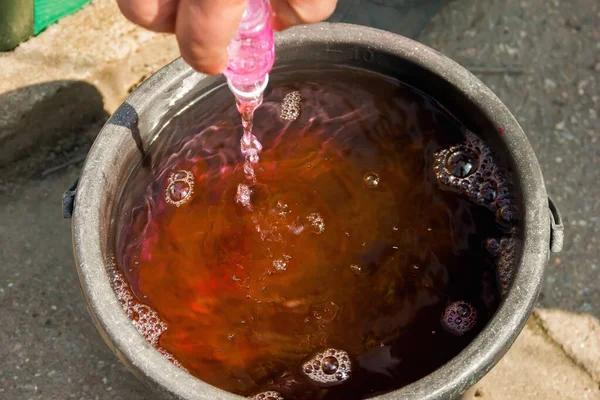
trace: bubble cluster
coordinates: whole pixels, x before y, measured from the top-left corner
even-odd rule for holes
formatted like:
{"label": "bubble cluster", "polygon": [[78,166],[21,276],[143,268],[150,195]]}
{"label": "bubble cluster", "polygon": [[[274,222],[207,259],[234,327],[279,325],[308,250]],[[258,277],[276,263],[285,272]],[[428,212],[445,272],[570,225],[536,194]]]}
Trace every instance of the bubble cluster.
{"label": "bubble cluster", "polygon": [[170,352],[159,346],[160,335],[168,329],[166,323],[162,321],[157,312],[150,307],[137,301],[132,293],[124,275],[113,263],[111,270],[111,285],[120,303],[128,317],[132,320],[133,325],[144,338],[164,356],[176,366],[184,371],[189,372]]}
{"label": "bubble cluster", "polygon": [[294,92],[287,93],[284,97],[281,106],[280,118],[284,120],[292,121],[296,120],[299,116],[301,108],[300,105],[302,98],[299,91],[292,91]]}
{"label": "bubble cluster", "polygon": [[162,354],[160,355],[162,355],[170,361],[176,366],[184,371],[189,373],[189,372],[172,354],[163,348],[161,347],[160,347],[156,349]]}
{"label": "bubble cluster", "polygon": [[194,176],[192,172],[185,170],[179,170],[174,172],[169,176],[168,181],[167,188],[165,192],[165,201],[168,203],[179,207],[187,202],[192,197],[194,186]]}
{"label": "bubble cluster", "polygon": [[284,400],[284,399],[280,393],[275,391],[266,391],[253,396],[248,397],[253,400]]}
{"label": "bubble cluster", "polygon": [[162,333],[167,330],[167,325],[162,321],[157,312],[148,306],[135,300],[122,272],[115,267],[112,273],[112,285],[119,301],[136,328],[145,338],[149,342],[157,348],[159,339]]}
{"label": "bubble cluster", "polygon": [[276,215],[282,218],[285,218],[288,214],[292,213],[289,205],[285,202],[281,200],[277,200],[274,205],[272,209],[272,212]]}
{"label": "bubble cluster", "polygon": [[286,254],[282,254],[284,255],[280,258],[273,261],[273,266],[276,270],[280,271],[284,271],[287,270],[287,266],[289,262],[292,258],[292,256]]}
{"label": "bubble cluster", "polygon": [[497,267],[497,273],[502,296],[506,294],[512,282],[516,265],[516,239],[512,237],[504,237],[499,240],[493,238],[486,240],[485,247],[492,256],[496,259]]}
{"label": "bubble cluster", "polygon": [[477,320],[477,311],[473,306],[466,302],[462,301],[456,301],[445,308],[444,312],[441,318],[441,324],[446,331],[458,336],[462,335],[472,329]]}
{"label": "bubble cluster", "polygon": [[343,350],[331,349],[326,350],[317,354],[310,360],[303,364],[302,369],[305,375],[311,379],[315,383],[321,386],[331,386],[341,384],[350,378],[351,374],[351,362],[347,353]]}
{"label": "bubble cluster", "polygon": [[380,182],[380,178],[379,175],[373,172],[369,172],[364,175],[363,180],[364,185],[368,188],[377,188]]}
{"label": "bubble cluster", "polygon": [[491,150],[483,141],[474,134],[467,131],[465,142],[440,151],[434,154],[435,159],[433,168],[439,183],[444,186],[459,192],[467,196],[469,200],[486,207],[495,213],[498,222],[505,225],[509,225],[515,222],[518,216],[515,200],[509,191],[509,186],[506,174],[495,164]]}
{"label": "bubble cluster", "polygon": [[314,233],[319,234],[323,233],[325,229],[325,225],[324,220],[320,214],[318,213],[312,213],[306,217],[307,221],[309,222],[311,227],[311,231]]}

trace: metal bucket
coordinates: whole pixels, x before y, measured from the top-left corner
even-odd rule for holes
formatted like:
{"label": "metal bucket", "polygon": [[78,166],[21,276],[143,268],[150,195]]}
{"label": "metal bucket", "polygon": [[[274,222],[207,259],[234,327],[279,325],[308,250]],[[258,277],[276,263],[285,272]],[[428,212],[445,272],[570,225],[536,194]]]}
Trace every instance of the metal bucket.
{"label": "metal bucket", "polygon": [[[509,348],[527,321],[539,293],[550,250],[559,251],[562,245],[562,225],[557,210],[548,198],[540,169],[531,146],[518,123],[501,101],[481,82],[466,70],[441,54],[419,43],[391,33],[354,25],[323,23],[290,29],[277,37],[277,66],[328,64],[349,65],[375,71],[401,79],[435,98],[470,129],[480,134],[495,152],[503,154],[510,164],[522,199],[522,231],[523,243],[515,278],[510,290],[494,316],[476,338],[456,357],[429,375],[401,389],[375,398],[380,399],[451,399],[463,393],[495,365]],[[209,77],[196,73],[180,59],[158,71],[136,90],[109,120],[100,133],[86,160],[76,191],[72,225],[75,258],[83,292],[97,328],[109,346],[132,372],[166,398],[195,399],[242,399],[237,396],[211,386],[177,368],[150,345],[136,330],[122,309],[110,285],[109,274],[108,244],[113,208],[130,172],[146,153],[157,129],[161,123],[182,109],[222,77]],[[65,199],[67,206],[73,195],[73,191]]]}

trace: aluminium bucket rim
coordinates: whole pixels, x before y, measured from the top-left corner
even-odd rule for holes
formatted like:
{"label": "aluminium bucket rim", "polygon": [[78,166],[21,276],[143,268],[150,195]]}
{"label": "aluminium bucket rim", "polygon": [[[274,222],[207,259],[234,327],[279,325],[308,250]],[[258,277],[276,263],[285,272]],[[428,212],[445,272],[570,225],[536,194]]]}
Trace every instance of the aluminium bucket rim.
{"label": "aluminium bucket rim", "polygon": [[[504,104],[478,79],[451,59],[422,44],[395,34],[368,27],[337,23],[320,23],[315,25],[295,27],[277,35],[277,49],[286,50],[309,45],[324,46],[328,43],[345,44],[358,48],[382,51],[403,59],[438,76],[464,94],[494,126],[503,127],[506,132],[502,138],[515,166],[515,178],[520,182],[522,199],[523,248],[517,272],[512,287],[493,317],[474,340],[454,358],[427,376],[395,391],[372,398],[381,400],[404,399],[447,399],[460,395],[487,373],[508,350],[525,324],[537,299],[549,253],[550,230],[547,195],[541,171],[532,148],[519,124]],[[137,116],[151,111],[164,112],[169,103],[156,101],[157,94],[171,92],[171,100],[178,95],[171,90],[187,80],[197,82],[207,76],[195,73],[180,58],[157,72],[133,92],[102,129],[88,155],[80,176],[72,225],[74,253],[82,290],[95,325],[109,346],[127,367],[142,380],[167,398],[177,398],[193,400],[231,400],[243,398],[210,385],[179,369],[151,346],[135,328],[123,310],[110,284],[108,272],[109,262],[104,246],[108,233],[101,220],[106,194],[114,185],[110,178],[119,155],[120,146],[131,139],[131,122],[143,129],[153,128],[152,123]]]}

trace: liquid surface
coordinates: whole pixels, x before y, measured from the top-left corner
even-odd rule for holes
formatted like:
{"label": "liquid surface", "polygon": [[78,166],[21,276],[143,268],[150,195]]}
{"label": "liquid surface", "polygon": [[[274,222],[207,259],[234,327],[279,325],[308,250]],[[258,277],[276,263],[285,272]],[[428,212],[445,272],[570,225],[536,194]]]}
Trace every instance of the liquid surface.
{"label": "liquid surface", "polygon": [[255,112],[253,133],[263,146],[250,180],[240,145],[242,128],[233,98],[224,86],[170,122],[151,149],[152,165],[135,170],[124,190],[115,227],[115,288],[124,307],[140,331],[167,357],[200,379],[230,392],[262,399],[362,399],[399,388],[429,374],[460,352],[490,319],[510,282],[514,260],[513,218],[503,222],[497,216],[501,205],[515,207],[496,168],[483,177],[491,158],[475,135],[471,137],[432,101],[400,82],[357,70],[324,70],[290,74],[274,73],[262,106]]}

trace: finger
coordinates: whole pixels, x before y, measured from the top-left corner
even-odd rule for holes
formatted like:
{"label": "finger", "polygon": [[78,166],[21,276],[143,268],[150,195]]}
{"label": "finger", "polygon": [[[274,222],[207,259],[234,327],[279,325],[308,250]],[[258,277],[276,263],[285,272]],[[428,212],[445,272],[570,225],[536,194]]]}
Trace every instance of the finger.
{"label": "finger", "polygon": [[157,32],[163,32],[174,33],[177,8],[180,0],[118,0],[118,5],[121,11],[127,19],[147,29]]}
{"label": "finger", "polygon": [[185,61],[196,70],[209,74],[216,74],[222,72],[227,67],[227,46],[234,36],[242,16],[247,0],[180,0],[180,4],[177,17],[176,28],[176,33],[181,54]]}
{"label": "finger", "polygon": [[330,17],[335,10],[337,0],[271,0],[271,4],[274,12],[274,28],[277,30],[282,30],[296,25],[323,21]]}

